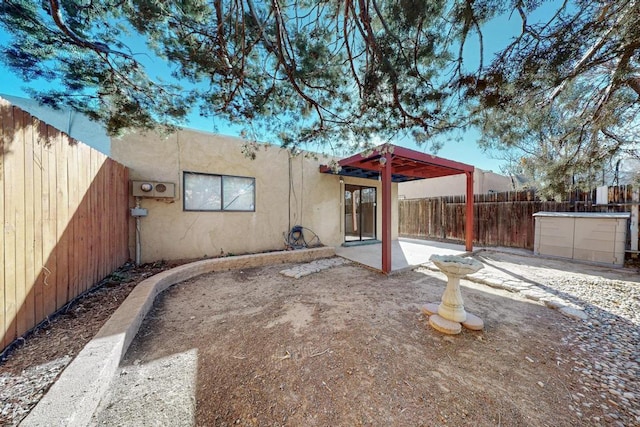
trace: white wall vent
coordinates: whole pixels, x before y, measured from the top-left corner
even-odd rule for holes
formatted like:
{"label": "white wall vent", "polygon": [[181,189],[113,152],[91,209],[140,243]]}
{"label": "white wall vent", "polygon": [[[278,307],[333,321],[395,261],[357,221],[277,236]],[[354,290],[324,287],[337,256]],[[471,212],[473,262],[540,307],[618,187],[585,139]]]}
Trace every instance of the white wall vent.
{"label": "white wall vent", "polygon": [[132,195],[135,197],[164,198],[175,198],[175,184],[167,182],[141,181],[132,181]]}

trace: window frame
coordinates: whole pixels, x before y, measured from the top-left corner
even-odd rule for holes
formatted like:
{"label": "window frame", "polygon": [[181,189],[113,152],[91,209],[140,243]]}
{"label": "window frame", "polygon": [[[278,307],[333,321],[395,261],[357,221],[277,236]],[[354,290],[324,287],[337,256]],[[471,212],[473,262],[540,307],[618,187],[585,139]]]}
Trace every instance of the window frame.
{"label": "window frame", "polygon": [[[207,173],[191,171],[183,171],[183,211],[188,212],[242,212],[246,213],[251,212],[256,212],[256,177]],[[187,202],[186,187],[187,175],[215,177],[220,178],[219,182],[220,200],[220,209],[193,209],[187,208]],[[238,178],[250,180],[252,181],[252,196],[253,204],[252,209],[225,209],[224,206],[225,201],[224,186],[224,181],[225,177],[232,178]]]}

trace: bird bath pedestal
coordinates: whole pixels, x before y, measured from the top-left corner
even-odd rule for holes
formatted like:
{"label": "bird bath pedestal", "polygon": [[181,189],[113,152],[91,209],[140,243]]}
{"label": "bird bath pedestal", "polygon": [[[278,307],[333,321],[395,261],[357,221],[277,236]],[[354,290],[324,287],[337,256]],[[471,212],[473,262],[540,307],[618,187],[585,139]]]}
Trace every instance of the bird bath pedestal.
{"label": "bird bath pedestal", "polygon": [[462,296],[460,290],[460,279],[468,275],[476,272],[484,267],[482,263],[474,259],[457,256],[431,255],[430,260],[447,276],[448,280],[440,305],[433,303],[424,305],[422,311],[429,316],[429,324],[435,329],[441,332],[449,334],[457,334],[461,332],[461,327],[464,326],[473,330],[482,330],[484,326],[483,321],[475,315],[466,312],[464,308]]}

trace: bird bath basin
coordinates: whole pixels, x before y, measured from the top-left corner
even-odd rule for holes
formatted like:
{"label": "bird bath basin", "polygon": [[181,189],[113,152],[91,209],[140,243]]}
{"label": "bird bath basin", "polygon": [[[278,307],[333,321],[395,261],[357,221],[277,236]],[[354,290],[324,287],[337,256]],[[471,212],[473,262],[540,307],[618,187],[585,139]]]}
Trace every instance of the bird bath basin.
{"label": "bird bath basin", "polygon": [[456,276],[460,278],[478,271],[484,267],[482,263],[472,258],[464,258],[459,256],[447,255],[432,255],[430,259],[439,269],[449,277]]}
{"label": "bird bath basin", "polygon": [[441,255],[432,255],[430,259],[448,278],[447,284],[440,304],[426,304],[423,308],[423,312],[429,316],[429,324],[435,329],[448,334],[459,334],[462,326],[475,330],[482,330],[484,325],[481,319],[476,316],[465,311],[462,297],[460,289],[460,279],[469,274],[473,274],[484,267],[482,263],[472,258],[464,258],[459,256]]}

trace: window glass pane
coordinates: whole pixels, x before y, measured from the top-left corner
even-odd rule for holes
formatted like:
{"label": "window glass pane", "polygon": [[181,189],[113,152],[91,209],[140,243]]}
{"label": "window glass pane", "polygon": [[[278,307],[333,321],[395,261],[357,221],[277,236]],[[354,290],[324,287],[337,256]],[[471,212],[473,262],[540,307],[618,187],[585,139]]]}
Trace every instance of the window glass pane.
{"label": "window glass pane", "polygon": [[254,192],[255,178],[236,177],[224,176],[222,181],[223,187],[224,203],[223,210],[253,211],[255,209]]}
{"label": "window glass pane", "polygon": [[361,202],[364,203],[375,203],[376,201],[376,189],[371,187],[369,188],[363,188],[362,191],[362,198]]}
{"label": "window glass pane", "polygon": [[184,178],[185,198],[184,202],[185,210],[221,210],[221,176],[188,173],[184,173]]}

